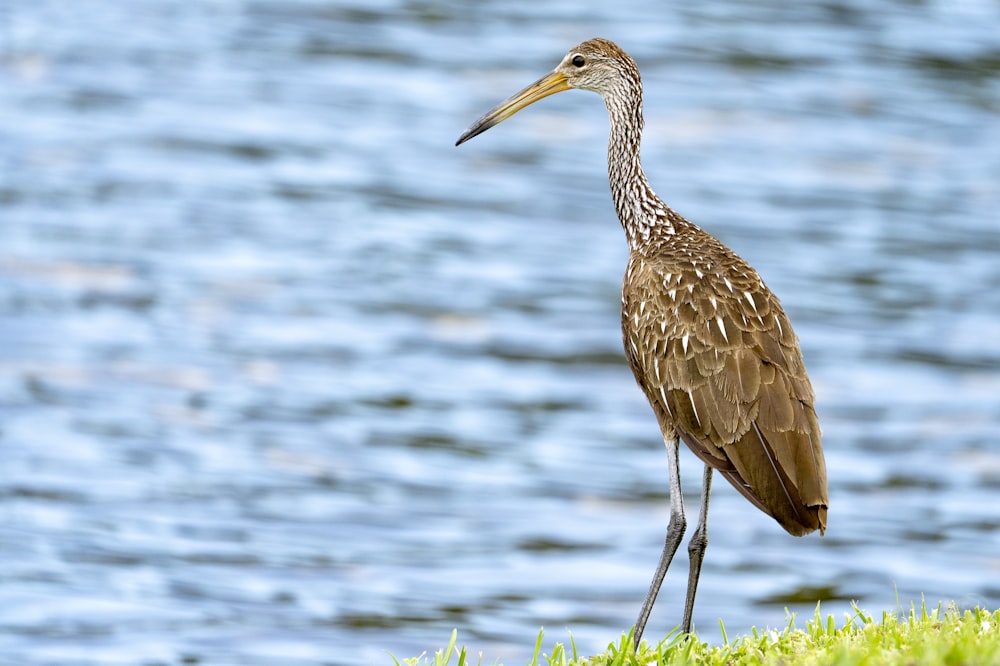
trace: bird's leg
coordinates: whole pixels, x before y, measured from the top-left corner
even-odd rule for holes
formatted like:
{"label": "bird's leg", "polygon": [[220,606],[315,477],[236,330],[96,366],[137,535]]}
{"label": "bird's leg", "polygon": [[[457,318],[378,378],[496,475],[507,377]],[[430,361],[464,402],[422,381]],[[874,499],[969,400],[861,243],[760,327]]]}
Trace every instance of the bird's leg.
{"label": "bird's leg", "polygon": [[690,633],[692,621],[693,607],[703,559],[708,542],[707,535],[707,517],[713,469],[706,464],[704,473],[699,520],[688,546],[689,558],[689,575],[682,626],[682,633]]}
{"label": "bird's leg", "polygon": [[670,517],[664,547],[658,564],[635,626],[634,645],[638,649],[644,629],[668,568],[681,541],[686,527],[679,468],[679,438],[665,441],[668,455],[670,490]]}

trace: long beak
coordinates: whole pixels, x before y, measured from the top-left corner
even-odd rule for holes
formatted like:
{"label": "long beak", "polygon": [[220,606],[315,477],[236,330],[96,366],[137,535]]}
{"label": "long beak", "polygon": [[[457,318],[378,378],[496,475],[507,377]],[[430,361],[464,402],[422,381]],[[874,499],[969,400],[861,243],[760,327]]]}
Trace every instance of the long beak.
{"label": "long beak", "polygon": [[502,102],[479,119],[460,136],[455,145],[459,145],[498,124],[522,109],[547,96],[570,89],[564,74],[554,71]]}

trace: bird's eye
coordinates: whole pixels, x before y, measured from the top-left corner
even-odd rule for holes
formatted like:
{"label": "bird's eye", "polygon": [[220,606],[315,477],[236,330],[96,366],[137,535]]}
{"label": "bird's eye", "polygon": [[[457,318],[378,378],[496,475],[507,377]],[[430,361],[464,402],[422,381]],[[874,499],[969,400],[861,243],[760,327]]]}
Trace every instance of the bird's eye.
{"label": "bird's eye", "polygon": [[572,64],[576,67],[583,67],[586,62],[585,57],[577,53],[572,60]]}

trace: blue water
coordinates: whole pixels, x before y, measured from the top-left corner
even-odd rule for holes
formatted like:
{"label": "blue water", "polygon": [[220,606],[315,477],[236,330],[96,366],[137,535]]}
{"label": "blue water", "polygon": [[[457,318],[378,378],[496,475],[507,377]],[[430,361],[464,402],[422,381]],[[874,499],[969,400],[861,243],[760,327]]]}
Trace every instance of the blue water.
{"label": "blue water", "polygon": [[[985,0],[894,2],[529,3],[248,1],[106,3],[11,0],[0,5],[0,664],[382,664],[442,648],[453,630],[484,662],[522,663],[544,625],[548,644],[573,638],[582,654],[600,651],[633,622],[659,553],[668,516],[666,459],[654,419],[623,362],[617,311],[626,250],[605,183],[606,114],[598,97],[577,91],[550,98],[458,149],[453,141],[481,112],[549,70],[577,41],[598,35],[616,40],[638,60],[646,84],[645,168],[660,196],[753,262],[784,303],[801,339],[824,429],[831,501],[828,535],[791,538],[724,484],[716,484],[695,625],[705,639],[719,641],[721,618],[730,636],[822,610],[843,616],[854,599],[870,613],[941,600],[1000,607],[1000,30],[1000,5]],[[679,623],[687,564],[682,555],[667,580],[646,635],[653,640]],[[701,469],[688,454],[682,469],[693,512]]]}

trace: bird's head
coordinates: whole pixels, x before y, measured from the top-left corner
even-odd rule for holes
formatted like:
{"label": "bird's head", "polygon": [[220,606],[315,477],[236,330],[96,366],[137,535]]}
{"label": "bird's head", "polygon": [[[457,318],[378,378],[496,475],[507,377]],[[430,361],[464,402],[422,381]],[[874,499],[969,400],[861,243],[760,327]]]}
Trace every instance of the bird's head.
{"label": "bird's head", "polygon": [[596,38],[584,42],[571,49],[553,71],[496,106],[484,115],[465,131],[455,144],[458,145],[482,133],[535,102],[550,95],[574,88],[594,91],[603,96],[606,102],[617,96],[621,96],[623,90],[639,83],[639,75],[637,67],[629,55],[614,43],[606,39]]}

